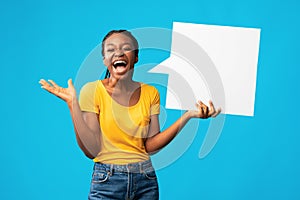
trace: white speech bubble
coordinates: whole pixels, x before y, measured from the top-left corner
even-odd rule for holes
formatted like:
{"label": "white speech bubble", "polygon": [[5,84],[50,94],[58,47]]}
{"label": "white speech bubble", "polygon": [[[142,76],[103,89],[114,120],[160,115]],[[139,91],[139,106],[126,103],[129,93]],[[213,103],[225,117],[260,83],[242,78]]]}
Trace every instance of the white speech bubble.
{"label": "white speech bubble", "polygon": [[[200,100],[206,103],[211,100],[218,106],[222,107],[222,113],[226,114],[250,116],[254,116],[254,110],[256,83],[256,77],[259,47],[260,33],[260,29],[256,28],[250,28],[210,25],[173,22],[171,55],[169,58],[150,70],[150,72],[169,74],[169,79],[168,88],[173,88],[173,91],[167,90],[166,108],[172,109],[187,110],[195,109],[195,101]],[[185,90],[180,87],[181,81],[175,78],[177,73],[187,81],[194,95],[185,95]],[[213,80],[216,73],[209,72],[215,68],[222,82],[223,88],[216,88]],[[191,44],[187,44],[182,35],[190,39],[204,51],[199,53],[199,49],[194,48]],[[225,97],[219,97],[225,94]],[[174,88],[178,88],[175,92]],[[215,77],[216,81],[219,78]]]}

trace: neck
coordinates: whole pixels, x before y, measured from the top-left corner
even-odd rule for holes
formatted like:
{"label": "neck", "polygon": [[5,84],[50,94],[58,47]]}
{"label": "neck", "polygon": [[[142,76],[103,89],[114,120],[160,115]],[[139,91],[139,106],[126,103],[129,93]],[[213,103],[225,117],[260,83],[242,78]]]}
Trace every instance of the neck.
{"label": "neck", "polygon": [[108,78],[108,85],[110,88],[114,88],[114,90],[116,89],[120,91],[124,91],[125,92],[135,90],[137,86],[136,87],[136,82],[131,79],[132,78],[124,79],[117,79],[113,77],[109,77],[111,78]]}

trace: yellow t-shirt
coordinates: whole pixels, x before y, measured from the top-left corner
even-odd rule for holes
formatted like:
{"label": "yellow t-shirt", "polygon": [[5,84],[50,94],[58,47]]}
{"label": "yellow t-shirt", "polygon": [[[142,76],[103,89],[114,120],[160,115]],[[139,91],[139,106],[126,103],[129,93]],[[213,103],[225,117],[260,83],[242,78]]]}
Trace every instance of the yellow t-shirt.
{"label": "yellow t-shirt", "polygon": [[141,83],[141,92],[139,101],[134,105],[129,107],[121,105],[114,100],[113,99],[106,90],[101,80],[98,81],[90,82],[84,85],[80,92],[79,103],[82,111],[93,112],[99,114],[99,119],[101,131],[100,139],[101,143],[101,149],[97,156],[94,158],[94,162],[99,162],[109,164],[126,164],[148,160],[149,156],[145,150],[144,141],[148,134],[150,119],[151,115],[159,114],[160,110],[160,99],[159,94],[156,88],[147,84]]}

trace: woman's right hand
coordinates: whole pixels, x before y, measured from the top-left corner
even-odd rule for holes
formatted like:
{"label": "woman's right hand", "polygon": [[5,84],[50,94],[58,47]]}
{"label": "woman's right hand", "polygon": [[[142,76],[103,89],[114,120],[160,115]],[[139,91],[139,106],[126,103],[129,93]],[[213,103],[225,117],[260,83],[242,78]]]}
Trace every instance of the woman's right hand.
{"label": "woman's right hand", "polygon": [[41,88],[42,88],[51,93],[55,95],[63,100],[70,106],[71,106],[74,99],[76,99],[76,91],[71,79],[68,80],[68,88],[65,88],[61,87],[58,85],[52,80],[48,80],[48,83],[46,80],[42,79],[38,82],[41,84]]}

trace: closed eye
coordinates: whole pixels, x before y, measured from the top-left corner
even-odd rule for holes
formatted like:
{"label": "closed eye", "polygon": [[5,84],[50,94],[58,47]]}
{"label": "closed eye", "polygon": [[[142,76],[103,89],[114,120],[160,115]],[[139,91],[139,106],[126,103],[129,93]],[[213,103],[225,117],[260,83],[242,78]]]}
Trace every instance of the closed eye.
{"label": "closed eye", "polygon": [[109,52],[113,52],[115,50],[113,49],[108,49],[105,51]]}
{"label": "closed eye", "polygon": [[123,50],[126,51],[132,51],[132,48],[130,47],[124,47]]}

